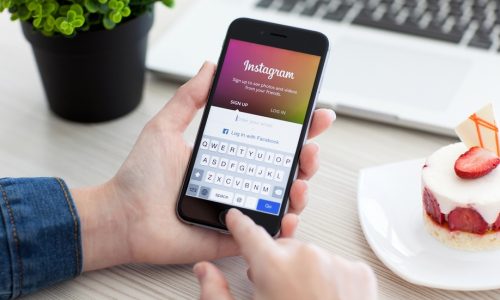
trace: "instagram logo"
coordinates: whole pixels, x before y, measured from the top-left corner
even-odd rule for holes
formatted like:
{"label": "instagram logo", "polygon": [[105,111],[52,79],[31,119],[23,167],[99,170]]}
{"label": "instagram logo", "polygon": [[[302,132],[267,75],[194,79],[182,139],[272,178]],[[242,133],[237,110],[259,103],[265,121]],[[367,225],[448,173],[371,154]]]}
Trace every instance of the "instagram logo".
{"label": "instagram logo", "polygon": [[249,60],[245,60],[244,63],[245,71],[251,71],[257,73],[267,74],[268,75],[268,79],[271,80],[275,74],[278,78],[279,77],[290,79],[294,79],[294,73],[289,71],[282,70],[268,67],[261,63],[257,65],[253,64],[251,64]]}

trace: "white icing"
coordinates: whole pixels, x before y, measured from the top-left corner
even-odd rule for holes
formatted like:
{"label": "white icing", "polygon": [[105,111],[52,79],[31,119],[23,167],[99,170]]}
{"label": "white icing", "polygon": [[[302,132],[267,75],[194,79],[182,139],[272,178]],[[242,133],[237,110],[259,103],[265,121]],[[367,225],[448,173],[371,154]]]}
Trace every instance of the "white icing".
{"label": "white icing", "polygon": [[471,207],[480,213],[486,222],[490,224],[495,222],[500,211],[500,166],[493,170],[488,174],[482,177],[475,179],[463,179],[457,176],[454,170],[454,165],[458,157],[467,151],[466,146],[462,143],[456,143],[444,147],[436,151],[428,158],[426,163],[427,167],[423,168],[422,175],[422,184],[432,192],[440,206],[441,212],[448,215],[455,207]]}

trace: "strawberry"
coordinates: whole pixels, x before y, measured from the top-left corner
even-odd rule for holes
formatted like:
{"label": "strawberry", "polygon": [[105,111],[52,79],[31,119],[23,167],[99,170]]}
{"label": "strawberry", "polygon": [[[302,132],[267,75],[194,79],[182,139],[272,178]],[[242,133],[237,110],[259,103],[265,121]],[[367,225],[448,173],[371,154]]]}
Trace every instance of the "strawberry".
{"label": "strawberry", "polygon": [[432,193],[426,188],[424,188],[423,195],[423,202],[425,210],[428,214],[435,222],[439,224],[443,224],[445,220],[444,215],[440,210],[439,204]]}
{"label": "strawberry", "polygon": [[497,155],[490,151],[479,147],[472,147],[458,158],[455,163],[455,173],[460,177],[464,179],[472,179],[481,177],[489,173],[499,165],[500,159]]}
{"label": "strawberry", "polygon": [[496,231],[500,231],[500,212],[495,222],[493,223],[492,228],[492,229]]}
{"label": "strawberry", "polygon": [[488,229],[488,225],[482,217],[477,211],[472,208],[457,207],[449,213],[448,218],[449,229],[452,231],[461,231],[479,234],[484,234]]}

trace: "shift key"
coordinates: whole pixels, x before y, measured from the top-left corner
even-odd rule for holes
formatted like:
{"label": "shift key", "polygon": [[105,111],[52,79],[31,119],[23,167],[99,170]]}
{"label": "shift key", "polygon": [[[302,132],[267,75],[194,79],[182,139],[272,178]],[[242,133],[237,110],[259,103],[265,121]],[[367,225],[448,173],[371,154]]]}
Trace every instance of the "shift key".
{"label": "shift key", "polygon": [[233,193],[217,189],[212,189],[210,193],[209,199],[213,201],[219,202],[227,204],[232,204],[233,197]]}

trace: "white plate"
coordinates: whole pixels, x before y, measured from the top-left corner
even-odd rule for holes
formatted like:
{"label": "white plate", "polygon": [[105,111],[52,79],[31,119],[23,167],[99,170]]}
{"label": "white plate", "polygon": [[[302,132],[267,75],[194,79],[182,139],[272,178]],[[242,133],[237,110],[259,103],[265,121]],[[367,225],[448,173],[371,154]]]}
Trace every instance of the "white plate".
{"label": "white plate", "polygon": [[362,228],[368,242],[379,259],[390,269],[402,278],[412,283],[430,287],[453,290],[484,290],[500,288],[500,250],[477,252],[471,252],[452,249],[436,240],[426,232],[422,218],[421,189],[421,169],[425,160],[414,160],[360,170],[358,193],[358,211]]}

